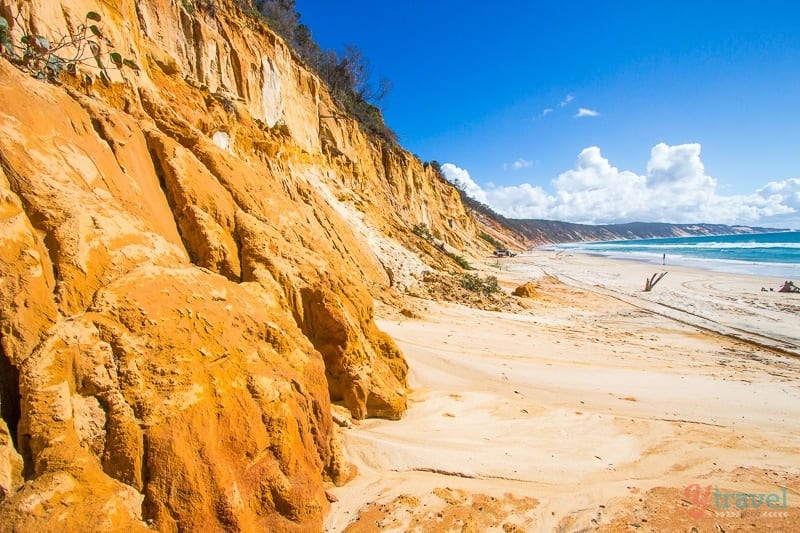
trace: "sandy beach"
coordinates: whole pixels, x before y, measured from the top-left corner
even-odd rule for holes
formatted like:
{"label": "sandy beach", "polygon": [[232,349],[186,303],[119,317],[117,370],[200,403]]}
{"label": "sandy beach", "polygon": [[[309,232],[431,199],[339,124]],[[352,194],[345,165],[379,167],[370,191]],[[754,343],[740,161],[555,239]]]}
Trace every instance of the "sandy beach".
{"label": "sandy beach", "polygon": [[[527,280],[537,283],[537,295],[522,301],[527,310],[517,313],[483,311],[449,303],[417,300],[417,319],[384,310],[379,326],[397,340],[410,364],[411,407],[401,421],[367,420],[340,430],[347,458],[358,467],[359,475],[345,486],[329,489],[336,499],[326,520],[326,531],[692,531],[800,531],[800,357],[800,295],[761,291],[761,287],[779,287],[782,280],[621,261],[586,255],[538,251],[512,259],[476,261],[484,274],[496,275],[507,292]],[[651,293],[642,292],[645,279],[660,269],[670,272]],[[739,493],[756,496],[736,500]]]}

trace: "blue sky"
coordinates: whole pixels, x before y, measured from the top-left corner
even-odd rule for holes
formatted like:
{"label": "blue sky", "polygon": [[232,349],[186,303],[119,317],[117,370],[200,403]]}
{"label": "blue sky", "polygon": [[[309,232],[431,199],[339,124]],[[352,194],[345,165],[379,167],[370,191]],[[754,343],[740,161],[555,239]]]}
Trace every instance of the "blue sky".
{"label": "blue sky", "polygon": [[402,145],[422,159],[447,163],[447,177],[464,185],[479,199],[509,216],[559,218],[582,222],[618,222],[641,219],[687,222],[772,223],[800,228],[800,2],[675,1],[503,2],[408,1],[403,3],[354,0],[337,2],[297,0],[297,8],[322,47],[340,50],[347,43],[356,44],[370,60],[375,75],[390,78],[394,89],[383,104],[387,123],[398,133]]}

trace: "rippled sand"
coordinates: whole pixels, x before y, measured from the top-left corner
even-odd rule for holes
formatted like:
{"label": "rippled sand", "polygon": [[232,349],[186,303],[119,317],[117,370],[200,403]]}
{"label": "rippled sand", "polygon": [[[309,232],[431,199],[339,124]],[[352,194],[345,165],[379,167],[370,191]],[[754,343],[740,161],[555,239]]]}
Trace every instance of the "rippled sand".
{"label": "rippled sand", "polygon": [[[666,266],[669,273],[651,293],[643,293],[644,280],[660,267],[584,256],[539,252],[508,261],[485,260],[485,272],[499,275],[506,290],[531,279],[540,280],[536,297],[524,300],[528,310],[517,314],[480,311],[452,304],[419,301],[419,320],[388,313],[379,325],[399,342],[409,362],[412,402],[402,421],[368,420],[341,431],[346,453],[359,469],[359,476],[346,486],[330,490],[337,497],[326,523],[328,530],[509,531],[664,531],[715,530],[800,531],[800,520],[800,358],[792,355],[800,344],[800,295],[760,292],[761,286],[779,286],[782,280],[723,274]],[[715,506],[712,492],[773,494],[786,488],[787,508],[748,508]],[[710,486],[712,497],[704,499],[687,487],[694,485],[703,489]]]}

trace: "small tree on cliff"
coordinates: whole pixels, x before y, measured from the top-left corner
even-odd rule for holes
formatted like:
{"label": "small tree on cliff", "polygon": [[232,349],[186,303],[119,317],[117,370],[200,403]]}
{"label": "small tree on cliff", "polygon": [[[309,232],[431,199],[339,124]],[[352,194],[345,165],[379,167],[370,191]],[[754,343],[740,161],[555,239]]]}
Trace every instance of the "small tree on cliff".
{"label": "small tree on cliff", "polygon": [[289,43],[294,45],[298,26],[300,25],[300,16],[296,9],[296,5],[295,0],[256,0],[253,5],[265,19],[269,26]]}
{"label": "small tree on cliff", "polygon": [[[80,66],[97,67],[101,79],[105,82],[110,82],[106,58],[118,69],[128,67],[134,70],[139,70],[138,65],[115,51],[101,53],[101,44],[111,48],[112,43],[105,37],[97,24],[102,20],[98,13],[91,11],[85,15],[84,21],[67,35],[49,37],[34,32],[22,18],[19,12],[15,15],[7,12],[8,18],[0,15],[0,54],[20,68],[38,79],[56,82],[62,71],[76,75]],[[14,32],[21,34],[19,41],[14,38]],[[91,76],[84,71],[84,75],[91,82]]]}
{"label": "small tree on cliff", "polygon": [[396,135],[385,123],[382,113],[378,105],[387,95],[392,87],[389,79],[381,78],[375,85],[372,80],[372,70],[362,51],[353,45],[346,46],[341,56],[333,50],[323,51],[314,40],[310,28],[300,22],[301,15],[297,12],[295,0],[236,0],[246,10],[252,10],[258,13],[274,32],[279,34],[301,59],[319,75],[333,96],[351,115],[355,117],[364,129],[390,142],[396,142]]}

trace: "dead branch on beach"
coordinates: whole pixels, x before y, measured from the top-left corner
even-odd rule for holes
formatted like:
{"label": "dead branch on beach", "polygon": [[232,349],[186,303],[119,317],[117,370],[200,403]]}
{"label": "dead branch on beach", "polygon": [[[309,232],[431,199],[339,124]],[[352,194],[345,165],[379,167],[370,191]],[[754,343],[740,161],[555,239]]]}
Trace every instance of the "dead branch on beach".
{"label": "dead branch on beach", "polygon": [[650,278],[646,280],[644,291],[648,292],[652,290],[654,286],[665,277],[667,273],[666,271],[662,273],[656,273]]}

